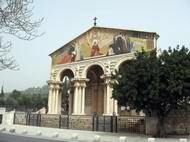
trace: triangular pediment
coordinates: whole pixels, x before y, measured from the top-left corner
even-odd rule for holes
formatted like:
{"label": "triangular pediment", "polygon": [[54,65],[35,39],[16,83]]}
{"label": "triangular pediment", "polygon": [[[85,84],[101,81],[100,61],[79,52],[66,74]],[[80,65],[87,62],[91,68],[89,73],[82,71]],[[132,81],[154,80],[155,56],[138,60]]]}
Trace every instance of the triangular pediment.
{"label": "triangular pediment", "polygon": [[63,46],[52,53],[50,55],[52,58],[52,65],[63,64],[78,61],[92,58],[96,57],[107,56],[111,56],[119,54],[134,52],[138,51],[144,48],[144,50],[150,50],[154,48],[154,38],[157,34],[153,32],[149,32],[139,31],[120,29],[112,28],[97,27],[93,27],[88,30],[75,38]]}

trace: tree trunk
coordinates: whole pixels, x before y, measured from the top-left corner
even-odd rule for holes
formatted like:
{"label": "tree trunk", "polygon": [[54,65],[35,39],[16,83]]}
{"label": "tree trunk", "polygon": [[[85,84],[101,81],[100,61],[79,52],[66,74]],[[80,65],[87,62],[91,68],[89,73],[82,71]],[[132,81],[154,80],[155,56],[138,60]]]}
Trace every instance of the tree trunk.
{"label": "tree trunk", "polygon": [[165,137],[166,136],[164,123],[165,117],[160,115],[157,116],[158,119],[157,124],[156,128],[157,126],[157,130],[156,137]]}

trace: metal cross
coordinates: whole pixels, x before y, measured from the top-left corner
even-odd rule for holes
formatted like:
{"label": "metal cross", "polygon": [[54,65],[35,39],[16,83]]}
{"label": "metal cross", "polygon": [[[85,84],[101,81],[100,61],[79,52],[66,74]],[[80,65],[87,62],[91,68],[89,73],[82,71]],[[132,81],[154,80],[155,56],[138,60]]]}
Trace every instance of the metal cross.
{"label": "metal cross", "polygon": [[96,22],[97,18],[96,17],[92,20],[94,20],[94,26],[98,25],[97,24]]}

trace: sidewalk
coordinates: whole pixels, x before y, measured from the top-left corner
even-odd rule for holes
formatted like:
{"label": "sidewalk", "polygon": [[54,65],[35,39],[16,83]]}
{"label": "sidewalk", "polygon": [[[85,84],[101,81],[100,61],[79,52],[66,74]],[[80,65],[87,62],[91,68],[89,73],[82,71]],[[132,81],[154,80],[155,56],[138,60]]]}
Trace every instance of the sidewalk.
{"label": "sidewalk", "polygon": [[[136,134],[122,133],[118,133],[98,132],[88,131],[74,130],[62,129],[52,128],[36,127],[32,126],[12,125],[7,126],[3,125],[1,125],[0,128],[1,131],[3,129],[1,128],[6,128],[6,131],[2,131],[2,133],[9,133],[10,129],[15,129],[15,132],[13,132],[10,134],[17,135],[22,135],[28,137],[32,137],[48,139],[54,140],[67,141],[77,141],[72,138],[78,136],[78,141],[85,142],[93,142],[95,135],[99,135],[101,140],[101,142],[119,142],[119,137],[122,136],[126,136],[127,138],[127,142],[147,142],[148,137],[151,137],[149,136]],[[156,138],[155,142],[179,142],[179,138],[187,138],[189,142],[190,142],[189,136],[180,136],[182,137],[174,138]]]}

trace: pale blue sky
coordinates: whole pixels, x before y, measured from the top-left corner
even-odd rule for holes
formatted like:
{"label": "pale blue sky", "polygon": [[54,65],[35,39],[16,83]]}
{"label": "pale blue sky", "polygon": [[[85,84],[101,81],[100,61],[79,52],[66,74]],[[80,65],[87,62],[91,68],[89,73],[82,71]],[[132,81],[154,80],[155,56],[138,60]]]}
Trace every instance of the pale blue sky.
{"label": "pale blue sky", "polygon": [[159,48],[165,49],[169,46],[175,46],[178,44],[185,45],[190,47],[190,0],[34,0],[34,16],[37,18],[42,17],[46,18],[43,22],[40,30],[46,34],[30,42],[20,40],[13,37],[6,36],[6,40],[13,40],[13,48],[11,54],[17,61],[20,66],[20,71],[15,71],[5,70],[0,72],[0,86],[4,81],[4,87],[5,91],[11,91],[15,89],[23,90],[29,87],[44,85],[49,78],[51,60],[48,54],[65,44],[67,42],[88,29],[93,25],[93,20],[94,16],[98,17],[98,26],[142,30],[153,32],[157,32],[160,36],[158,43]]}

